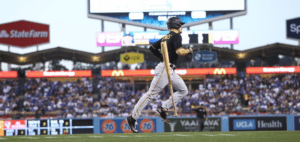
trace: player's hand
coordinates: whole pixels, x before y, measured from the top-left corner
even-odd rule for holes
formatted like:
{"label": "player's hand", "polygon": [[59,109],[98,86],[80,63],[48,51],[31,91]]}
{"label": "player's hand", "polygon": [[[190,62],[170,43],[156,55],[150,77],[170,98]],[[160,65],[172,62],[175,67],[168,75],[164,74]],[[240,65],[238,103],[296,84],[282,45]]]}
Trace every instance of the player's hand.
{"label": "player's hand", "polygon": [[207,116],[206,119],[207,120],[208,120]]}
{"label": "player's hand", "polygon": [[190,47],[189,46],[190,53],[193,53],[193,49]]}

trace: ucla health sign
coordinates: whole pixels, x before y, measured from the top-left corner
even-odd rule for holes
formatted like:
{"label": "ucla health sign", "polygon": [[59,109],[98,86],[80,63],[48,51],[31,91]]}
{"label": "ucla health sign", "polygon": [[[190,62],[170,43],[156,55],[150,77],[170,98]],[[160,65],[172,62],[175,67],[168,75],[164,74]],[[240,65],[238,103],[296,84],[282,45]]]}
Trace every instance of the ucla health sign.
{"label": "ucla health sign", "polygon": [[194,53],[194,61],[203,62],[211,62],[216,60],[217,58],[217,53],[208,51],[200,51],[202,52],[198,52]]}
{"label": "ucla health sign", "polygon": [[256,128],[256,120],[254,119],[234,119],[233,122],[233,130],[255,130]]}
{"label": "ucla health sign", "polygon": [[286,34],[287,38],[296,39],[296,40],[300,40],[300,17],[297,18],[286,20]]}
{"label": "ucla health sign", "polygon": [[280,116],[276,117],[230,117],[229,120],[229,130],[232,131],[253,131],[272,130],[287,130],[287,120],[286,116]]}

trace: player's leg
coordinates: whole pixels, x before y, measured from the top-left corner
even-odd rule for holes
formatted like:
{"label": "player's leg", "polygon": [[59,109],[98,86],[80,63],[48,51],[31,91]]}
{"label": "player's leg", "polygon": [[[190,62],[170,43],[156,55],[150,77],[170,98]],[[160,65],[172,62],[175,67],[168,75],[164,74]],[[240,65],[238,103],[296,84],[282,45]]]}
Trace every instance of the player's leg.
{"label": "player's leg", "polygon": [[205,121],[202,117],[201,120],[201,131],[205,130],[204,129],[204,121]]}
{"label": "player's leg", "polygon": [[[188,94],[188,90],[186,85],[181,77],[173,71],[171,75],[172,85],[174,89],[175,90],[176,90],[173,95],[175,104],[176,104],[184,97]],[[167,110],[173,106],[172,99],[172,97],[171,97],[163,103],[162,107]]]}
{"label": "player's leg", "polygon": [[150,88],[146,93],[142,95],[142,96],[137,103],[134,108],[132,112],[132,115],[128,118],[126,119],[130,119],[130,122],[128,122],[133,132],[137,131],[134,125],[130,123],[132,123],[135,122],[139,117],[140,114],[145,107],[146,106],[147,106],[152,99],[156,97],[159,92],[168,84],[167,75],[166,71],[163,64],[159,63],[155,69],[155,75],[151,83]]}

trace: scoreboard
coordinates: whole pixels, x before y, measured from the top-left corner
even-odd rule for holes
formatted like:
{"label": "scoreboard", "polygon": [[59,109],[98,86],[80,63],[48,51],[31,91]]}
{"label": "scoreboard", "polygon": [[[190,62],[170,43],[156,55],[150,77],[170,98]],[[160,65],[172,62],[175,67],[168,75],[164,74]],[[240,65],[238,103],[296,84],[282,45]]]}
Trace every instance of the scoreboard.
{"label": "scoreboard", "polygon": [[93,133],[94,128],[93,123],[93,119],[47,119],[43,120],[6,120],[1,122],[5,125],[3,131],[5,136],[24,135],[54,135],[75,134],[84,134]]}

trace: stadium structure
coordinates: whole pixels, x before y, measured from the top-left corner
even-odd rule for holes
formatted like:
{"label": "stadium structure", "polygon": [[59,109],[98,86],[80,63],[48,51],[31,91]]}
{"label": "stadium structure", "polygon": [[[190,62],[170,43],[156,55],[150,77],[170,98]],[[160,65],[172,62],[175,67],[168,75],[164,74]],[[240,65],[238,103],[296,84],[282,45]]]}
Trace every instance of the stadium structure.
{"label": "stadium structure", "polygon": [[[50,49],[24,54],[0,51],[0,64],[3,62],[20,66],[33,64],[28,68],[15,68],[8,71],[0,71],[0,136],[22,136],[20,137],[0,137],[0,140],[11,141],[19,141],[23,140],[38,141],[42,139],[54,139],[65,142],[74,141],[131,141],[170,140],[171,137],[175,141],[200,141],[243,141],[256,139],[269,141],[284,140],[293,141],[300,138],[296,130],[300,130],[300,69],[299,65],[300,51],[299,46],[277,43],[256,47],[243,51],[225,47],[217,47],[212,44],[208,44],[210,36],[202,33],[204,44],[192,44],[192,50],[196,53],[207,53],[214,55],[215,59],[208,62],[199,62],[194,56],[190,55],[179,58],[176,71],[183,79],[188,87],[189,93],[177,104],[176,108],[180,117],[172,117],[172,109],[169,113],[170,126],[166,124],[154,112],[171,95],[168,86],[142,111],[142,117],[137,120],[137,128],[141,134],[131,134],[130,128],[125,119],[129,116],[134,106],[141,96],[148,90],[154,74],[154,67],[160,62],[158,58],[154,57],[148,48],[148,44],[142,45],[126,45],[117,50],[94,53],[83,52],[58,46]],[[103,12],[96,9],[90,10],[90,2],[97,2],[97,0],[88,0],[88,17],[90,18],[102,20],[102,34],[104,30],[103,21],[121,22],[123,31],[126,24],[138,26],[144,26],[145,31],[149,28],[164,30],[165,23],[161,19],[167,18],[160,12],[156,13],[146,12],[131,15],[127,15],[121,12],[116,14]],[[247,14],[246,0],[236,0],[244,3],[240,4],[241,8],[225,10],[216,9],[205,13],[206,18],[201,18],[204,13],[187,11],[183,14],[179,11],[179,17],[188,23],[185,28],[207,22],[212,31],[212,22],[224,19],[230,19],[232,31],[232,18]],[[204,123],[204,132],[199,133],[199,122],[192,108],[199,106],[203,104],[207,112],[208,116]],[[132,53],[142,55],[143,59],[138,65],[136,69],[130,69],[130,65],[123,62],[129,60],[128,56]],[[58,63],[62,60],[73,61],[73,70],[68,70]],[[145,18],[134,21],[129,18],[141,16]],[[50,62],[49,68],[46,72],[46,62]],[[86,135],[64,136],[73,134],[86,134]],[[44,135],[46,136],[26,137],[33,135]],[[150,15],[159,15],[156,19]],[[38,64],[43,64],[38,68],[34,67]],[[90,65],[82,68],[81,64]],[[122,61],[122,67],[117,65]],[[263,132],[249,132],[251,131],[265,131]],[[280,131],[293,131],[284,133]],[[190,33],[190,37],[196,36]],[[131,34],[126,34],[127,38]]]}

